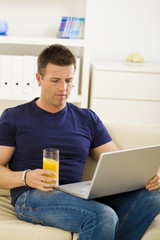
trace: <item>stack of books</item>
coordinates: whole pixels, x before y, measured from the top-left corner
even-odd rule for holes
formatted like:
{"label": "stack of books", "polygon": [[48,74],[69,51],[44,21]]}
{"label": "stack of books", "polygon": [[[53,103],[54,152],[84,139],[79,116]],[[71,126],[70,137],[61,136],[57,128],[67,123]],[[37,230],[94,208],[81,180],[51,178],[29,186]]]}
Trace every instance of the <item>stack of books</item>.
{"label": "stack of books", "polygon": [[63,16],[61,20],[60,26],[56,36],[58,38],[64,38],[73,39],[77,39],[81,36],[80,35],[82,29],[83,23],[85,19],[84,18],[74,17],[65,17]]}

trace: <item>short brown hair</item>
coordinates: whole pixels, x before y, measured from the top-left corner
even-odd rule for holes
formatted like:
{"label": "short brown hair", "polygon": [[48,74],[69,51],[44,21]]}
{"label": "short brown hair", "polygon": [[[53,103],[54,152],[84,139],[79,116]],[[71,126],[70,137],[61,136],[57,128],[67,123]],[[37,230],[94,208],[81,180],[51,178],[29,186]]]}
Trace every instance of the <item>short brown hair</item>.
{"label": "short brown hair", "polygon": [[48,63],[54,64],[60,66],[68,66],[73,64],[76,70],[76,59],[74,55],[72,53],[68,48],[64,46],[59,44],[55,44],[48,47],[42,51],[38,58],[37,67],[38,65],[38,71],[43,77],[45,74],[45,69]]}

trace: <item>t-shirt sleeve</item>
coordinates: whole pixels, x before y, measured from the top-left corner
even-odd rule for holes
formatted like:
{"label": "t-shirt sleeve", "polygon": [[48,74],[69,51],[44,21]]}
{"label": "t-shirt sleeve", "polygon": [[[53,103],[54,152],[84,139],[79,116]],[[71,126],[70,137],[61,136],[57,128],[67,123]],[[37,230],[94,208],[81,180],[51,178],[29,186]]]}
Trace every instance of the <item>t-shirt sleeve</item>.
{"label": "t-shirt sleeve", "polygon": [[102,145],[108,142],[112,141],[112,139],[109,133],[104,125],[98,116],[91,110],[90,111],[90,116],[92,125],[91,130],[92,128],[92,133],[93,139],[91,145],[91,149]]}
{"label": "t-shirt sleeve", "polygon": [[2,114],[0,117],[0,145],[7,146],[14,146],[16,145],[15,140],[14,132],[13,127],[11,123],[12,122],[11,120],[11,116],[7,108]]}

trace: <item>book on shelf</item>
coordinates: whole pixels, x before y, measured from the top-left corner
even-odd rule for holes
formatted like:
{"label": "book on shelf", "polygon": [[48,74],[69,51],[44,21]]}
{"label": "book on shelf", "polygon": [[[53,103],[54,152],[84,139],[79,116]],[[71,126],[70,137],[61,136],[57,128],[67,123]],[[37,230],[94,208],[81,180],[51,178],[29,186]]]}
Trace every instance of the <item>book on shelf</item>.
{"label": "book on shelf", "polygon": [[84,20],[84,18],[76,17],[65,17],[63,16],[61,20],[60,26],[56,36],[58,38],[76,39],[80,38],[80,34],[81,34],[85,18]]}
{"label": "book on shelf", "polygon": [[62,38],[63,36],[64,31],[67,20],[68,17],[62,17],[61,23],[59,28],[59,32],[58,30],[56,37],[58,38]]}

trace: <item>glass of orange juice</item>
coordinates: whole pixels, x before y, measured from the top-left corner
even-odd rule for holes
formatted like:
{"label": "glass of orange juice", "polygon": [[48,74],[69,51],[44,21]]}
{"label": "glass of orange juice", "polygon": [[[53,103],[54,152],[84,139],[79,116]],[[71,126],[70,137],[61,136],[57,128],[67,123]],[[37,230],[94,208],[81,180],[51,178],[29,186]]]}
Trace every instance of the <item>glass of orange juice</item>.
{"label": "glass of orange juice", "polygon": [[[59,184],[59,151],[58,149],[48,148],[49,149],[44,149],[43,152],[43,169],[47,169],[52,171],[55,172],[56,175],[55,176],[47,175],[45,176],[51,177],[55,179],[56,179],[56,186],[60,185]],[[48,183],[52,183],[50,182],[45,182]]]}

